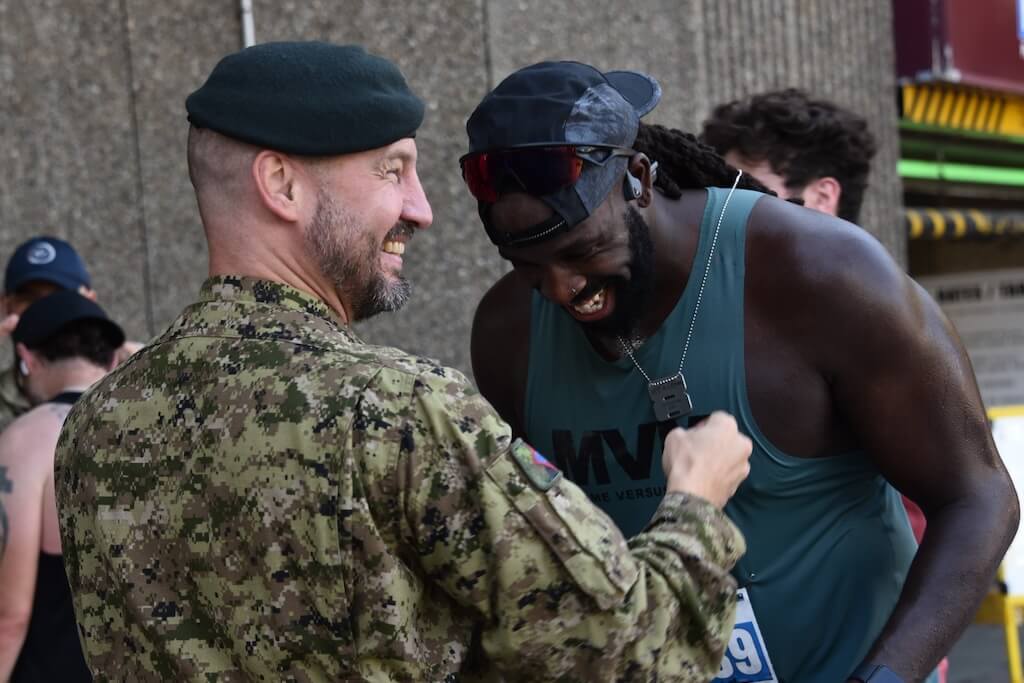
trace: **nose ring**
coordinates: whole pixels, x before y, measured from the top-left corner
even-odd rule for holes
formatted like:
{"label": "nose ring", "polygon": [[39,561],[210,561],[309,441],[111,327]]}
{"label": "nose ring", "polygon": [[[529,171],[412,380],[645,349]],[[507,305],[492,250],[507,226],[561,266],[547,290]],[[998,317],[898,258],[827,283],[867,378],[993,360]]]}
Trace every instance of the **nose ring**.
{"label": "nose ring", "polygon": [[575,297],[578,291],[576,288],[572,287],[570,287],[570,293],[572,297]]}

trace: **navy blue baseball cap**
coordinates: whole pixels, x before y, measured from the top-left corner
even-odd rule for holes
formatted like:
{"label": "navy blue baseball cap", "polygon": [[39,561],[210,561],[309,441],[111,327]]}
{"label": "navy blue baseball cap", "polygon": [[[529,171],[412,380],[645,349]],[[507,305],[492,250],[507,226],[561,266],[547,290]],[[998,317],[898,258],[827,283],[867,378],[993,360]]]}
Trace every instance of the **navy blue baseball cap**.
{"label": "navy blue baseball cap", "polygon": [[[464,160],[478,154],[509,149],[562,145],[577,147],[628,148],[635,142],[641,117],[653,110],[660,100],[662,92],[656,80],[649,75],[631,71],[602,72],[592,66],[573,61],[540,62],[514,72],[484,97],[466,123],[470,147]],[[480,202],[480,216],[494,244],[519,244],[553,237],[585,220],[608,196],[612,188],[624,175],[629,158],[619,156],[599,165],[585,164],[582,174],[574,185],[540,197],[557,214],[554,226],[543,226],[533,235],[498,235],[488,224],[486,202]]]}
{"label": "navy blue baseball cap", "polygon": [[113,348],[118,348],[125,342],[125,336],[123,330],[111,320],[99,305],[75,291],[58,291],[36,301],[23,312],[11,336],[12,340],[33,349],[58,334],[64,328],[71,323],[83,320],[97,321],[101,326],[107,339]]}
{"label": "navy blue baseball cap", "polygon": [[63,240],[48,236],[38,236],[30,239],[19,246],[9,260],[5,271],[4,292],[11,293],[30,281],[46,281],[57,285],[63,289],[77,291],[81,286],[91,287],[89,274],[80,256],[70,244]]}

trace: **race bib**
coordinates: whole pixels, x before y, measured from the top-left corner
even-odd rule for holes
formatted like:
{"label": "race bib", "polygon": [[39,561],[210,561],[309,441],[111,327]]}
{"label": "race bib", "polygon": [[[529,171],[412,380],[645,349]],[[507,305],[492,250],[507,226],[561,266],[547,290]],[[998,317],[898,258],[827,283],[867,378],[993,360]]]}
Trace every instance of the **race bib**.
{"label": "race bib", "polygon": [[736,623],[718,673],[712,683],[778,683],[774,673],[746,589],[738,590]]}

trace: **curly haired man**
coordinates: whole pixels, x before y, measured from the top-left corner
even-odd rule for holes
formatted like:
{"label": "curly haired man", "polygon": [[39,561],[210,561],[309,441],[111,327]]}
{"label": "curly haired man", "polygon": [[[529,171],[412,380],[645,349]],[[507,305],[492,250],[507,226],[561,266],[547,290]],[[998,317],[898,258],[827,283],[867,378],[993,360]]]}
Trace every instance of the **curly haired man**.
{"label": "curly haired man", "polygon": [[751,174],[781,197],[802,199],[805,206],[857,223],[871,164],[878,148],[864,118],[827,101],[815,99],[802,91],[793,88],[754,95],[746,100],[733,101],[716,107],[703,127],[702,140],[723,156],[728,163]]}

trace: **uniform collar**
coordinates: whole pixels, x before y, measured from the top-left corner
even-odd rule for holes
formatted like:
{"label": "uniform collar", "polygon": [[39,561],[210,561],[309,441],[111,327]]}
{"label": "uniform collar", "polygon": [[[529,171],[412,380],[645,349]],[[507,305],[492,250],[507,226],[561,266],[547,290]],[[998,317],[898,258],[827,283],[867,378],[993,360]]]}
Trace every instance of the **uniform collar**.
{"label": "uniform collar", "polygon": [[208,278],[202,285],[199,298],[200,302],[230,302],[267,304],[291,310],[298,311],[327,320],[335,324],[343,324],[339,318],[324,302],[312,295],[283,283],[242,276],[223,275]]}

